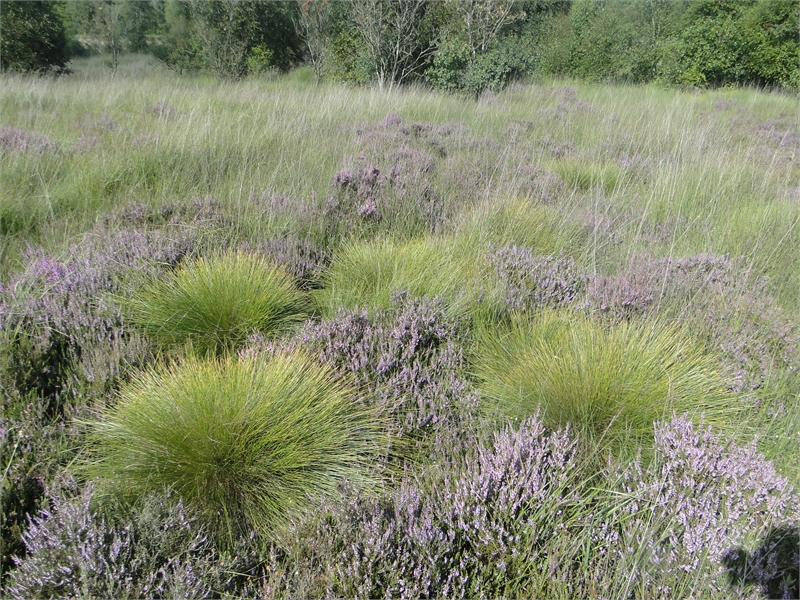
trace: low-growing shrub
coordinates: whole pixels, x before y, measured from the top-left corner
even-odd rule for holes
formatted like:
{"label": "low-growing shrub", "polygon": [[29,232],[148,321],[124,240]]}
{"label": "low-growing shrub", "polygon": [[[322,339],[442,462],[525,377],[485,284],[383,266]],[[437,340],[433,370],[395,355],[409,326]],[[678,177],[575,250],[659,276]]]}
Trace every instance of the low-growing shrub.
{"label": "low-growing shrub", "polygon": [[795,322],[767,291],[767,279],[755,277],[739,260],[711,254],[701,254],[696,256],[663,258],[639,257],[633,261],[625,272],[617,275],[596,277],[588,286],[588,305],[604,318],[616,322],[657,314],[666,319],[673,318],[689,324],[698,339],[703,339],[711,350],[719,353],[725,364],[725,375],[728,387],[737,392],[749,392],[759,389],[775,372],[796,373],[800,368],[800,329]]}
{"label": "low-growing shrub", "polygon": [[736,402],[726,390],[713,358],[703,353],[702,348],[675,328],[656,322],[632,322],[609,328],[584,316],[545,310],[534,314],[528,319],[515,319],[509,327],[482,332],[476,352],[476,370],[488,409],[518,421],[540,410],[546,426],[555,428],[572,425],[583,440],[623,448],[627,445],[652,439],[653,422],[664,418],[674,411],[687,412],[698,417],[703,413],[709,422],[724,426],[736,413]]}
{"label": "low-growing shrub", "polygon": [[252,333],[272,334],[286,328],[288,324],[301,320],[310,308],[305,295],[295,287],[292,278],[262,258],[241,252],[202,258],[181,266],[177,271],[161,278],[153,279],[125,303],[133,321],[142,331],[163,346],[191,343],[192,349],[200,354],[218,354],[241,347]]}
{"label": "low-growing shrub", "polygon": [[[703,424],[696,425],[685,415],[655,424],[654,457],[646,468],[639,459],[607,475],[614,482],[608,489],[613,493],[600,501],[604,509],[595,513],[595,545],[609,560],[596,566],[606,579],[605,588],[623,597],[669,598],[695,596],[723,598],[748,596],[746,586],[754,580],[777,579],[776,586],[788,591],[795,576],[785,564],[790,555],[781,557],[772,549],[756,548],[750,567],[759,569],[749,581],[733,556],[756,547],[774,527],[800,521],[800,504],[797,492],[757,450],[755,442],[739,445],[730,441],[727,436]],[[763,565],[764,554],[770,554],[773,565]],[[781,594],[766,597],[793,597]]]}
{"label": "low-growing shrub", "polygon": [[314,514],[293,529],[293,535],[285,539],[287,558],[300,558],[291,571],[285,570],[281,583],[290,597],[294,588],[310,580],[316,585],[306,592],[315,597],[392,598],[446,597],[451,598],[539,597],[533,578],[547,586],[551,557],[547,554],[563,530],[565,514],[576,501],[580,472],[575,459],[575,444],[565,432],[545,433],[541,421],[533,417],[516,430],[507,429],[497,434],[485,448],[472,433],[467,457],[456,454],[433,468],[410,475],[378,499],[348,495],[346,501],[329,505],[326,512]]}
{"label": "low-growing shrub", "polygon": [[381,447],[381,430],[373,412],[357,401],[349,387],[328,369],[299,354],[276,354],[268,360],[227,358],[211,360],[188,357],[183,363],[138,375],[120,391],[119,399],[93,427],[94,461],[86,467],[89,474],[99,476],[101,490],[115,497],[140,497],[167,485],[210,526],[220,543],[227,546],[254,530],[267,538],[287,519],[291,510],[304,505],[309,494],[332,493],[342,478],[363,482],[368,459]]}
{"label": "low-growing shrub", "polygon": [[[271,595],[279,596],[416,598],[420,597],[649,598],[703,597],[721,600],[733,597],[758,598],[747,586],[749,580],[774,590],[792,590],[791,547],[792,527],[798,518],[798,494],[755,449],[754,444],[739,446],[705,426],[697,427],[684,416],[655,424],[653,456],[646,467],[641,460],[614,462],[594,477],[587,469],[576,437],[566,432],[547,432],[537,416],[497,433],[487,445],[477,435],[468,435],[471,449],[433,466],[409,472],[400,484],[378,497],[359,497],[353,494],[295,522],[269,561]],[[780,540],[775,540],[777,526],[785,532]],[[779,541],[786,556],[775,553]]]}
{"label": "low-growing shrub", "polygon": [[319,360],[352,378],[364,392],[364,401],[376,407],[387,419],[386,423],[394,448],[407,452],[411,444],[418,445],[430,452],[436,445],[435,438],[453,438],[476,414],[477,396],[465,376],[466,360],[463,350],[465,339],[460,323],[448,315],[442,301],[426,299],[419,300],[400,295],[391,299],[394,306],[371,315],[365,310],[353,311],[340,310],[335,317],[316,323],[310,322],[293,338],[284,344],[291,349],[302,349]]}
{"label": "low-growing shrub", "polygon": [[534,254],[529,248],[514,246],[507,246],[490,251],[487,256],[487,261],[498,279],[496,300],[505,308],[523,312],[545,307],[552,308],[574,304],[583,297],[588,278],[577,267],[573,259],[564,257],[544,256]]}
{"label": "low-growing shrub", "polygon": [[111,523],[91,512],[92,487],[88,486],[78,497],[71,499],[53,495],[48,506],[33,518],[23,537],[27,556],[16,560],[17,564],[3,589],[3,595],[15,599],[63,597],[112,598],[204,598],[212,595],[212,581],[205,581],[203,576],[212,574],[217,559],[212,544],[201,527],[194,523],[181,502],[173,502],[162,494],[151,494],[126,511],[124,524]]}

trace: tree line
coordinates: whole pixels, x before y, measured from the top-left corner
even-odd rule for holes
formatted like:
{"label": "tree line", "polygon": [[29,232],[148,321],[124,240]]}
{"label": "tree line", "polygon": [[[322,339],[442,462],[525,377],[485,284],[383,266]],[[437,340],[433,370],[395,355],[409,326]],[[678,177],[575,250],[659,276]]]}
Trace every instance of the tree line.
{"label": "tree line", "polygon": [[272,70],[285,71],[304,63],[312,67],[317,80],[335,80],[389,87],[421,81],[437,89],[478,95],[485,90],[498,90],[511,81],[545,75],[567,76],[600,81],[641,83],[654,82],[685,86],[748,85],[800,89],[800,0],[296,0],[292,3],[257,0],[124,0],[40,2],[4,0],[0,5],[0,63],[4,71],[67,73],[71,57],[102,53],[113,70],[124,52],[148,52],[176,72],[206,71],[225,78],[242,78]]}

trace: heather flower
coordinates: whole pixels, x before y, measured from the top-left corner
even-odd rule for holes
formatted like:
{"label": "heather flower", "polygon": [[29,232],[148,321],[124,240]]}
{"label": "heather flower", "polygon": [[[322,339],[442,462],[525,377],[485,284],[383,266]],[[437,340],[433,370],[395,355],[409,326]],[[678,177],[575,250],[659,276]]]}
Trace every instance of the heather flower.
{"label": "heather flower", "polygon": [[3,594],[11,598],[52,597],[137,597],[166,598],[170,597],[205,598],[212,593],[210,582],[203,580],[203,575],[213,573],[214,552],[202,529],[195,524],[180,501],[171,503],[166,497],[155,495],[144,500],[130,512],[125,525],[108,523],[89,509],[93,491],[90,485],[74,500],[67,500],[57,494],[52,496],[49,505],[33,518],[23,537],[27,556],[16,560],[16,568],[10,572]]}
{"label": "heather flower", "polygon": [[573,260],[569,258],[549,256],[537,256],[531,249],[514,245],[490,250],[486,257],[489,266],[498,273],[501,292],[501,301],[508,308],[520,311],[534,311],[539,308],[564,306],[576,303],[581,297],[585,289],[588,277],[579,271]]}
{"label": "heather flower", "polygon": [[56,151],[59,147],[54,141],[43,135],[16,128],[8,127],[0,127],[0,151],[5,152],[23,152],[28,151],[39,153],[50,151]]}
{"label": "heather flower", "polygon": [[797,371],[800,366],[800,330],[766,291],[766,280],[753,278],[728,257],[703,254],[690,257],[657,259],[646,258],[635,261],[625,273],[613,276],[600,276],[589,284],[588,294],[589,304],[603,315],[615,320],[626,320],[659,312],[663,313],[671,311],[682,320],[695,325],[698,332],[704,332],[710,346],[720,351],[726,362],[729,388],[737,392],[752,391],[760,387],[776,367],[789,372]]}
{"label": "heather flower", "polygon": [[[410,473],[395,487],[379,497],[359,497],[347,492],[344,501],[329,505],[321,515],[297,527],[296,539],[313,553],[321,551],[329,571],[318,574],[325,589],[314,590],[317,594],[364,598],[450,597],[489,598],[536,594],[536,590],[527,584],[546,571],[548,546],[559,533],[557,515],[566,513],[577,497],[574,493],[577,471],[573,442],[565,432],[547,434],[536,417],[522,424],[518,430],[504,429],[484,446],[472,438],[471,449],[462,461],[454,456],[431,469]],[[284,583],[291,590],[291,577]],[[301,561],[299,570],[307,568]]]}
{"label": "heather flower", "polygon": [[723,559],[731,586],[736,587],[756,583],[762,594],[768,598],[793,599],[800,598],[800,538],[797,525],[782,525],[771,528],[759,546],[750,554],[745,548],[736,548],[727,552]]}
{"label": "heather flower", "polygon": [[608,552],[616,553],[621,564],[625,565],[627,547],[639,548],[640,558],[629,576],[648,589],[660,589],[659,597],[667,598],[679,591],[682,578],[704,583],[710,591],[724,595],[727,584],[724,565],[733,548],[749,542],[773,525],[800,518],[800,499],[794,489],[757,450],[754,442],[744,446],[735,445],[703,425],[697,426],[685,417],[676,417],[672,421],[655,424],[655,459],[646,469],[635,463],[619,479],[626,498],[621,508],[626,517],[619,520],[620,542]]}
{"label": "heather flower", "polygon": [[444,305],[439,300],[415,300],[401,294],[393,299],[396,308],[377,312],[371,317],[366,310],[340,311],[334,318],[317,323],[309,322],[286,346],[307,350],[322,362],[348,374],[367,392],[366,399],[377,405],[390,420],[390,433],[398,437],[409,437],[418,440],[431,431],[446,435],[448,428],[455,427],[474,410],[477,399],[462,374],[466,364],[463,350],[463,339],[457,322],[447,316]]}

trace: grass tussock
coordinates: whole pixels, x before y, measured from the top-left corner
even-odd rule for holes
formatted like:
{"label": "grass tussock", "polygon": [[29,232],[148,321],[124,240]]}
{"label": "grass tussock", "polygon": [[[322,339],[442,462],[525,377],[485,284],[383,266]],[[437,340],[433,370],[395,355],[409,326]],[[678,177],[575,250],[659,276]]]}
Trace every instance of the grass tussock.
{"label": "grass tussock", "polygon": [[218,354],[241,347],[251,334],[258,333],[269,335],[285,329],[290,323],[299,321],[309,313],[310,305],[305,295],[297,288],[290,277],[263,259],[251,254],[236,252],[198,259],[182,266],[171,275],[151,281],[126,303],[133,321],[142,331],[163,346],[180,345],[189,342],[195,352],[202,354]]}
{"label": "grass tussock", "polygon": [[269,538],[294,510],[304,507],[312,496],[332,494],[344,479],[357,484],[366,482],[369,458],[379,449],[380,429],[373,415],[355,400],[353,391],[329,369],[317,365],[301,354],[276,355],[268,361],[227,358],[219,360],[186,359],[182,363],[140,374],[120,391],[119,399],[94,426],[92,437],[95,460],[88,469],[104,492],[116,497],[135,498],[169,487],[210,526],[223,544],[231,544],[240,536],[254,531]]}
{"label": "grass tussock", "polygon": [[594,444],[632,450],[652,440],[653,422],[668,419],[674,414],[688,413],[724,429],[730,427],[741,414],[719,376],[715,361],[678,329],[656,322],[629,322],[610,328],[583,316],[543,310],[529,319],[516,319],[506,328],[483,332],[478,343],[476,370],[489,409],[515,421],[519,421],[540,411],[546,425],[553,429],[569,426],[582,438]]}

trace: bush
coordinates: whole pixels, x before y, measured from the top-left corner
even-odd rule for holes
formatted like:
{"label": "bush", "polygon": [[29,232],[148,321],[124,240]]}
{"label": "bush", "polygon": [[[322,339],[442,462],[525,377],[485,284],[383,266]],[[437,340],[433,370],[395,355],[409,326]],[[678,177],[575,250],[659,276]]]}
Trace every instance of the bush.
{"label": "bush", "polygon": [[[473,433],[464,433],[470,449],[428,468],[411,471],[398,486],[375,498],[351,496],[297,522],[270,561],[272,593],[293,597],[417,597],[653,598],[666,599],[694,596],[719,599],[747,597],[749,580],[780,593],[767,597],[792,597],[792,559],[796,554],[796,527],[785,526],[798,520],[798,494],[755,449],[754,443],[740,447],[706,427],[698,427],[682,416],[654,425],[654,458],[646,467],[639,461],[616,463],[594,476],[587,472],[573,434],[547,431],[535,415],[516,428],[507,427],[486,444]],[[766,533],[768,537],[755,551],[751,550]]]}
{"label": "bush", "polygon": [[57,3],[40,1],[36,2],[14,1],[4,3],[2,13],[2,41],[0,47],[1,66],[3,71],[7,70],[29,72],[65,72],[69,58],[66,32]]}
{"label": "bush", "polygon": [[516,431],[508,429],[497,434],[486,448],[478,442],[473,433],[465,433],[472,445],[463,462],[458,455],[428,471],[409,475],[395,488],[378,499],[349,495],[346,502],[331,506],[322,515],[314,515],[295,531],[289,555],[301,557],[282,582],[290,596],[303,578],[317,585],[305,594],[318,597],[399,598],[439,598],[552,597],[545,593],[537,594],[536,583],[547,586],[553,541],[559,539],[566,513],[576,501],[580,472],[576,462],[574,442],[563,432],[547,434],[539,419],[531,418]]}
{"label": "bush", "polygon": [[271,334],[284,329],[290,323],[301,319],[310,308],[304,294],[298,290],[289,276],[257,256],[239,252],[222,254],[207,258],[201,258],[183,266],[168,276],[150,281],[131,299],[125,302],[134,323],[151,338],[164,346],[191,343],[192,349],[200,354],[219,354],[241,347],[250,335],[257,332]]}
{"label": "bush", "polygon": [[380,444],[379,428],[370,411],[354,400],[352,391],[329,370],[300,355],[276,354],[269,361],[250,359],[201,360],[193,357],[180,364],[141,374],[122,390],[117,404],[104,412],[104,419],[94,425],[92,437],[96,461],[87,467],[90,474],[99,476],[101,488],[110,496],[139,497],[168,486],[208,524],[221,544],[229,547],[236,539],[253,531],[268,537],[288,518],[291,510],[308,502],[308,495],[331,493],[343,478],[362,483],[369,456]]}
{"label": "bush", "polygon": [[3,593],[14,599],[60,597],[123,598],[168,598],[173,597],[202,598],[211,595],[211,587],[201,576],[212,572],[215,561],[214,552],[202,529],[194,523],[181,503],[170,502],[168,498],[157,494],[147,496],[126,512],[124,525],[107,522],[90,510],[93,489],[89,485],[79,497],[69,500],[54,494],[48,507],[32,519],[23,539],[28,556],[16,560],[16,569],[11,572]]}
{"label": "bush", "polygon": [[387,419],[387,428],[392,438],[393,449],[429,450],[436,439],[453,435],[473,419],[478,398],[465,378],[466,361],[463,352],[464,336],[458,322],[447,316],[445,306],[438,300],[413,300],[404,295],[392,298],[393,307],[370,316],[366,311],[339,311],[336,316],[318,323],[309,322],[298,335],[288,342],[289,348],[302,348],[327,365],[337,369],[353,379],[365,393],[364,401],[374,405]]}
{"label": "bush", "polygon": [[653,423],[676,411],[705,416],[711,423],[724,425],[735,412],[735,405],[718,375],[715,362],[676,328],[654,323],[631,322],[609,329],[586,317],[543,310],[528,320],[516,319],[508,329],[482,333],[476,359],[480,385],[492,410],[515,420],[521,420],[540,410],[546,426],[556,428],[570,425],[577,430],[582,440],[624,449],[627,445],[652,439]]}

